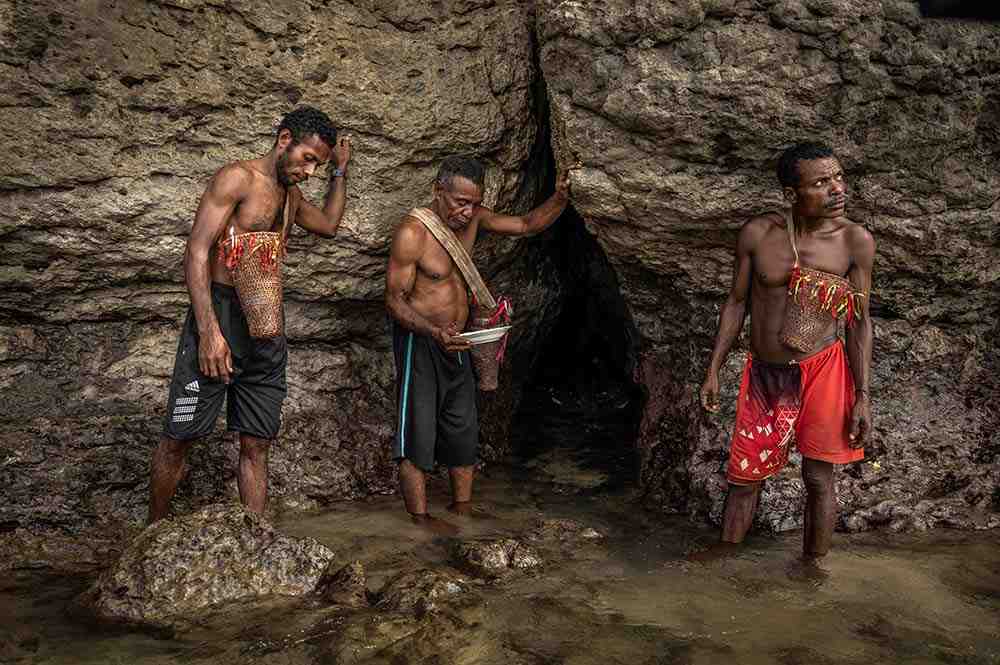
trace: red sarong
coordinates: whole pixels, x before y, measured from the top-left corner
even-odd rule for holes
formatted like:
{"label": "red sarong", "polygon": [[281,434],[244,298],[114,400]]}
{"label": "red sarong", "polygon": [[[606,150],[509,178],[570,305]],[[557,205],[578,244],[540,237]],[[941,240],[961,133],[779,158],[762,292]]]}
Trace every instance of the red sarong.
{"label": "red sarong", "polygon": [[853,378],[842,343],[838,340],[806,359],[785,365],[755,361],[749,356],[742,377],[727,474],[729,481],[738,484],[760,481],[778,473],[787,463],[793,439],[803,457],[840,464],[861,460],[864,456],[863,449],[850,448],[848,437],[851,413],[855,399]]}

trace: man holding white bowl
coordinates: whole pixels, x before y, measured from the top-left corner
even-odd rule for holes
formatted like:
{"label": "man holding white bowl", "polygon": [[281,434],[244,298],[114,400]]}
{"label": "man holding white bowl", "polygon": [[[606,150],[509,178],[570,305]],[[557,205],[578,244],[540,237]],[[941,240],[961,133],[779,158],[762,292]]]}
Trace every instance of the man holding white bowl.
{"label": "man holding white bowl", "polygon": [[566,208],[570,184],[565,173],[557,177],[555,193],[526,216],[501,216],[482,206],[485,167],[473,158],[455,156],[444,159],[433,185],[433,199],[428,207],[411,211],[394,231],[387,271],[385,299],[392,320],[397,382],[397,430],[394,443],[394,457],[399,463],[400,484],[406,509],[415,523],[439,533],[452,534],[458,530],[452,525],[428,515],[425,476],[438,461],[449,468],[453,500],[448,510],[464,516],[471,512],[474,470],[477,459],[479,430],[476,403],[476,381],[469,352],[472,343],[462,335],[470,314],[469,286],[446,245],[456,243],[470,256],[479,230],[514,236],[535,235],[550,226]]}

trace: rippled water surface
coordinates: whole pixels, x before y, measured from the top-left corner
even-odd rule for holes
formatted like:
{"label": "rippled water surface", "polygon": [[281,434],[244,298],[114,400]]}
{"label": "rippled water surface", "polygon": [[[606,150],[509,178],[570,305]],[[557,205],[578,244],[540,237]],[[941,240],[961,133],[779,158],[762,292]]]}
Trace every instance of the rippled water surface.
{"label": "rippled water surface", "polygon": [[[27,571],[7,575],[0,584],[0,663],[141,663],[265,661],[269,663],[611,663],[748,663],[810,664],[857,663],[1000,663],[1000,533],[935,532],[915,535],[871,534],[839,535],[821,570],[805,569],[796,562],[801,534],[752,538],[737,556],[706,565],[686,561],[685,554],[714,540],[713,531],[638,510],[625,493],[601,492],[601,471],[577,467],[554,453],[512,470],[494,470],[477,484],[482,513],[472,518],[450,518],[463,529],[460,538],[524,535],[542,519],[570,518],[606,534],[599,542],[570,548],[561,556],[549,556],[542,569],[475,586],[475,593],[437,616],[391,622],[366,609],[345,618],[311,601],[275,599],[263,603],[222,608],[190,630],[172,634],[94,626],[70,610],[70,601],[89,580]],[[406,520],[397,498],[380,497],[364,502],[344,503],[325,513],[279,519],[279,528],[292,535],[314,537],[336,551],[338,560],[363,562],[373,593],[395,572],[416,567],[449,568],[449,540],[419,531]],[[435,488],[431,506],[443,506],[447,500],[442,485]]]}

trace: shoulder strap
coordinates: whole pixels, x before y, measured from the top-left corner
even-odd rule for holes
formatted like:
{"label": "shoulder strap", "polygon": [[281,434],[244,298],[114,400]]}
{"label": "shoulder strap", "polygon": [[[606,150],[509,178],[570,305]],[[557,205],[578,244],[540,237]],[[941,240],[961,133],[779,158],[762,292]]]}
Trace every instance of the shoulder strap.
{"label": "shoulder strap", "polygon": [[488,289],[465,247],[432,210],[425,208],[414,208],[408,214],[421,222],[447,251],[464,276],[477,301],[482,305],[492,309],[497,307],[497,303]]}
{"label": "shoulder strap", "polygon": [[280,237],[283,243],[287,240],[290,229],[289,224],[290,226],[289,212],[290,206],[291,190],[290,187],[286,189],[286,194],[283,209],[283,220]]}
{"label": "shoulder strap", "polygon": [[795,238],[793,217],[790,215],[785,215],[785,222],[794,256],[794,267],[799,267],[799,258]]}

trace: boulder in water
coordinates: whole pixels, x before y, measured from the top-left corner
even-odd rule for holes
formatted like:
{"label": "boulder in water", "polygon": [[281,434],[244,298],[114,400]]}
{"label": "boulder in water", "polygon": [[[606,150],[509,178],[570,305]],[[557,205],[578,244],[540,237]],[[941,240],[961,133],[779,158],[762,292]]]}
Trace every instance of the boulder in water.
{"label": "boulder in water", "polygon": [[299,539],[279,534],[267,520],[236,505],[215,504],[179,518],[161,520],[146,529],[130,543],[115,564],[102,574],[81,600],[102,618],[155,625],[176,625],[221,603],[269,595],[301,595],[313,591],[335,553],[313,539]]}
{"label": "boulder in water", "polygon": [[469,541],[457,543],[453,549],[453,555],[459,565],[480,577],[491,578],[500,577],[514,570],[523,570],[539,567],[542,563],[542,559],[532,548],[515,539],[506,538],[502,539]]}

